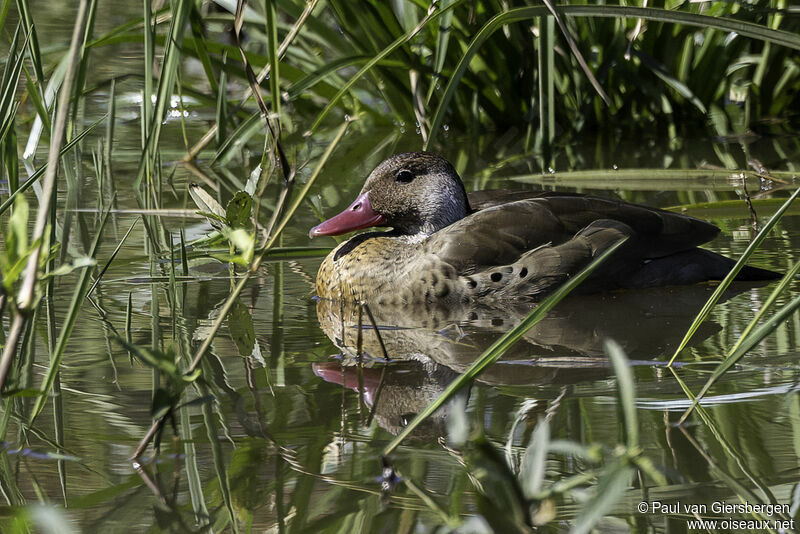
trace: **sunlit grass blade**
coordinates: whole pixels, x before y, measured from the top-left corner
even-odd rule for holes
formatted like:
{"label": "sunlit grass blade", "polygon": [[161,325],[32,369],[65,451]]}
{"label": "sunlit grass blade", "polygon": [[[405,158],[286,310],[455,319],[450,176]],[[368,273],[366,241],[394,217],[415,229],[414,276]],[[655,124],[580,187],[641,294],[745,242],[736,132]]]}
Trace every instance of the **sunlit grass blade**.
{"label": "sunlit grass blade", "polygon": [[571,278],[538,304],[518,325],[507,332],[486,349],[465,372],[447,386],[441,394],[412,420],[387,446],[383,451],[384,456],[389,455],[409,434],[453,396],[458,391],[474,378],[495,362],[510,348],[531,328],[537,323],[560,301],[565,297],[608,258],[625,242],[627,238],[619,241],[595,259],[579,273]]}
{"label": "sunlit grass blade", "polygon": [[773,215],[747,247],[726,277],[722,280],[696,317],[690,326],[686,334],[676,349],[669,361],[668,366],[671,366],[679,354],[686,346],[696,332],[700,325],[708,316],[722,295],[734,280],[752,254],[766,237],[785,212],[800,193],[799,187],[777,212]]}
{"label": "sunlit grass blade", "polygon": [[612,339],[606,339],[604,343],[604,350],[608,356],[616,376],[618,393],[624,420],[624,427],[626,435],[628,448],[632,449],[639,446],[639,429],[636,411],[636,397],[634,379],[629,360],[620,345]]}

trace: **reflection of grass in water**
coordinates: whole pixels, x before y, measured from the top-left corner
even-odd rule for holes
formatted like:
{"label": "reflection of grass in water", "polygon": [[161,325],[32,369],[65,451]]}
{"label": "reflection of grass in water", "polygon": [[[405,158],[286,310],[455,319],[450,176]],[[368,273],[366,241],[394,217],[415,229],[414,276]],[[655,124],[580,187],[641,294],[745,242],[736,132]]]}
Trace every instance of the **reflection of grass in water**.
{"label": "reflection of grass in water", "polygon": [[[178,0],[154,13],[146,0],[142,16],[96,37],[93,28],[104,7],[95,0],[80,1],[70,50],[59,57],[41,48],[27,0],[20,0],[19,24],[13,35],[0,86],[0,157],[10,193],[0,206],[4,242],[0,312],[10,318],[9,330],[0,330],[4,348],[0,376],[5,395],[0,440],[8,439],[10,420],[16,421],[22,442],[28,432],[52,445],[63,489],[67,487],[61,452],[66,434],[58,373],[78,315],[97,310],[108,347],[115,337],[136,357],[154,367],[152,393],[155,424],[142,445],[158,435],[164,423],[180,419],[192,509],[199,524],[234,528],[253,512],[231,486],[220,434],[230,435],[228,416],[209,396],[228,397],[223,364],[209,350],[230,309],[236,312],[227,320],[240,352],[255,351],[251,316],[238,297],[263,262],[324,254],[324,249],[275,246],[348,128],[329,118],[334,111],[360,118],[362,133],[379,123],[417,124],[428,146],[436,146],[447,130],[469,132],[475,142],[482,127],[526,131],[524,156],[535,154],[544,169],[578,135],[594,127],[610,131],[621,123],[635,130],[656,130],[674,137],[710,116],[710,133],[732,139],[741,138],[767,116],[783,116],[799,104],[798,21],[784,14],[775,0],[762,12],[722,2],[688,4],[677,10],[629,8],[618,6],[556,6],[555,13],[571,30],[577,53],[569,52],[544,6],[516,8],[500,15],[497,3],[442,1],[433,11],[414,3],[301,2],[267,2],[264,14],[256,4],[230,15],[200,11],[194,2]],[[247,190],[246,210],[235,202],[216,214],[220,234],[189,250],[182,236],[178,247],[160,211],[166,207],[172,183],[160,145],[166,115],[175,107],[185,136],[185,95],[216,117],[216,124],[188,150],[187,163],[207,155],[221,169],[234,159],[248,161],[247,150],[263,150],[260,165],[243,187],[229,179],[209,178],[221,208],[224,191]],[[623,496],[635,467],[657,482],[662,481],[638,449],[631,380],[613,349],[628,439],[623,452],[610,450],[605,467],[544,486],[544,447],[556,447],[540,424],[525,455],[524,496],[541,502],[597,480],[598,497],[584,505],[575,529],[590,528]],[[133,343],[133,292],[129,292],[124,328],[109,320],[100,281],[131,230],[110,257],[94,262],[109,212],[117,206],[115,192],[134,196],[142,212],[143,242],[150,267],[150,348]],[[90,70],[93,51],[122,43],[143,43],[143,97],[141,101],[141,139],[135,179],[126,184],[114,174],[115,97],[121,80],[95,81]],[[213,257],[230,263],[231,290],[195,349],[196,325],[183,323],[185,288],[174,262],[181,261],[183,279],[191,277],[188,260]],[[95,227],[80,214],[58,212],[57,163],[64,173],[68,207],[81,200],[82,162],[96,125],[107,119],[106,135],[93,153],[98,192]],[[488,441],[473,441],[470,464],[495,475],[499,494],[519,496],[516,479],[496,457]],[[215,478],[204,485],[193,444],[188,407],[200,405],[214,461]],[[758,328],[755,319],[708,385],[798,306],[796,298]],[[32,155],[23,161],[29,177],[18,180],[18,152],[24,138],[29,142],[25,155],[35,154],[40,136],[50,140],[48,164],[35,169]],[[82,129],[94,92],[109,87],[108,116]],[[11,465],[2,460],[0,471],[10,506],[26,504]],[[40,385],[33,382],[36,333],[45,338],[51,363]],[[24,193],[40,178],[44,184],[35,226],[30,232]],[[33,424],[54,394],[55,440]],[[228,44],[214,25],[232,23],[247,30],[246,40]],[[781,164],[798,151],[796,138],[774,140]],[[423,497],[407,506],[429,507],[455,525],[462,510],[441,514],[431,498]],[[291,495],[295,513],[311,511],[309,489]],[[305,183],[295,183],[295,174],[305,158],[318,160]],[[526,523],[526,500],[509,502],[514,524]],[[54,302],[70,294],[71,302],[60,325],[53,312]],[[295,154],[305,128],[313,130],[308,157]],[[183,72],[190,57],[199,60],[203,75],[193,79]],[[738,162],[726,145],[717,154],[722,165],[734,169]],[[164,306],[172,316],[171,340],[160,332]],[[588,449],[561,443],[562,450],[591,460]],[[609,96],[608,108],[590,85],[592,74]],[[280,184],[275,201],[262,198],[270,181]],[[227,87],[249,86],[240,99],[229,100]],[[280,515],[285,513],[281,483],[273,486]],[[489,350],[482,366],[500,356],[506,344]],[[457,155],[463,165],[474,147],[467,142]],[[269,76],[269,99],[261,101],[261,83]],[[481,508],[492,522],[504,508]],[[763,309],[790,285],[787,276]],[[737,494],[753,498],[728,478],[722,477]],[[283,316],[283,300],[275,299],[274,318]],[[28,136],[26,114],[39,116]],[[222,501],[209,506],[209,494],[219,490]],[[0,26],[8,22],[9,1],[0,14]],[[255,93],[260,108],[254,111],[248,99]],[[217,137],[213,155],[202,150]],[[77,275],[72,285],[54,280]],[[279,342],[272,349],[282,360],[284,353]],[[369,495],[370,486],[349,486]],[[627,48],[633,59],[619,61]],[[727,454],[742,456],[726,443]],[[327,429],[317,440],[324,447]],[[170,508],[174,521],[182,511]]]}

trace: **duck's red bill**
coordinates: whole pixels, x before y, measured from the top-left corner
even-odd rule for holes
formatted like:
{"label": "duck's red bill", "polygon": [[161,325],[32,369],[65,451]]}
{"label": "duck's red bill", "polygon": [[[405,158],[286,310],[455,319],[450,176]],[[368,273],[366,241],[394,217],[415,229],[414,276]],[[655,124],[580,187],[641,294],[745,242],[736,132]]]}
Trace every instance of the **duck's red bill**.
{"label": "duck's red bill", "polygon": [[357,197],[351,205],[345,210],[339,214],[325,221],[311,229],[308,237],[340,235],[360,229],[376,226],[379,226],[386,221],[383,216],[373,211],[370,204],[368,193],[366,192]]}

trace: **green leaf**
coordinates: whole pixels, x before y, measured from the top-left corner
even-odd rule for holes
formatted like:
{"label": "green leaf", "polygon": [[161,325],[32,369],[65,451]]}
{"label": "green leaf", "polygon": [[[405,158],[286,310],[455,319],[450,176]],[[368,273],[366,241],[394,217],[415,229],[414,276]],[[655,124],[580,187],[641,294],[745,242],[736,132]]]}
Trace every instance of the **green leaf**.
{"label": "green leaf", "polygon": [[50,272],[46,275],[42,277],[43,280],[52,277],[62,276],[70,273],[76,270],[87,267],[92,267],[97,264],[95,259],[87,256],[82,256],[69,263],[60,265],[58,268]]}
{"label": "green leaf", "polygon": [[223,228],[223,232],[225,236],[236,249],[239,253],[246,264],[252,260],[254,254],[255,244],[255,236],[251,233],[241,228],[230,231],[228,228]]}
{"label": "green leaf", "polygon": [[23,196],[19,196],[14,204],[14,209],[8,223],[9,229],[6,245],[6,253],[11,263],[25,255],[28,249],[28,230],[27,225],[29,217],[29,207],[27,202]]}
{"label": "green leaf", "polygon": [[238,228],[249,228],[253,225],[251,224],[252,202],[252,197],[247,193],[243,191],[238,191],[226,206],[225,217],[228,225],[235,229]]}
{"label": "green leaf", "polygon": [[226,212],[219,202],[204,190],[199,184],[191,183],[188,187],[188,192],[200,211],[213,214],[225,221]]}

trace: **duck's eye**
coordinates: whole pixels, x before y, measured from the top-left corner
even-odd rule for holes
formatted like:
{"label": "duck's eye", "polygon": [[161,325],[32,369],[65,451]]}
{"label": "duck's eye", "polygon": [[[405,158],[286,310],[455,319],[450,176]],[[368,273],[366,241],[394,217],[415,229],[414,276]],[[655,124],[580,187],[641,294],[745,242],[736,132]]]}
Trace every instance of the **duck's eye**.
{"label": "duck's eye", "polygon": [[408,183],[412,181],[416,176],[410,171],[406,169],[402,169],[397,172],[396,177],[396,181],[402,183]]}

